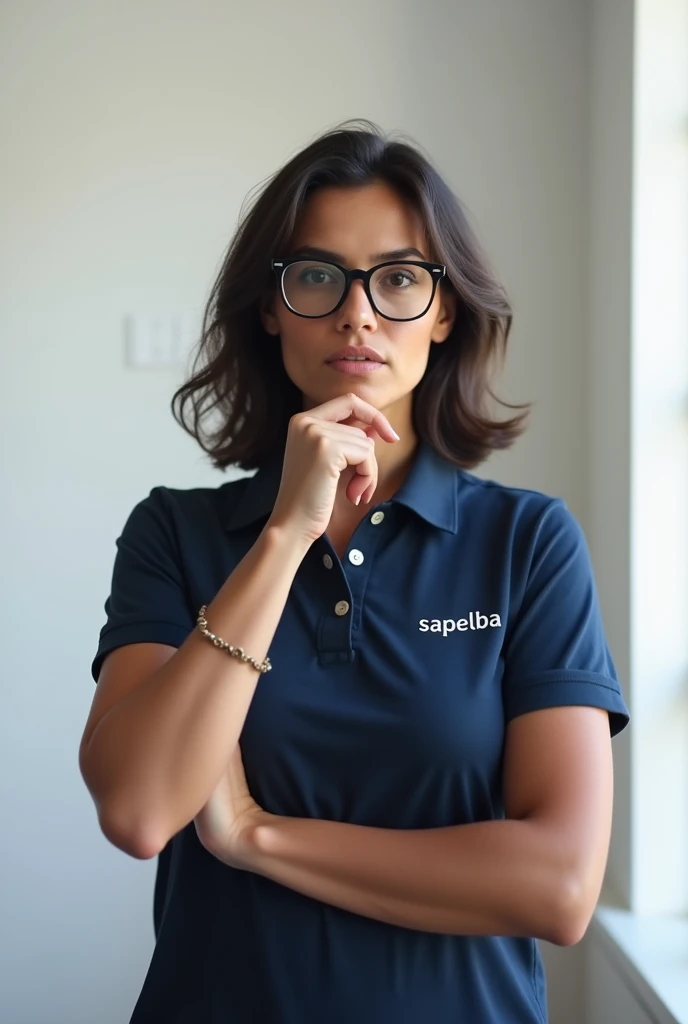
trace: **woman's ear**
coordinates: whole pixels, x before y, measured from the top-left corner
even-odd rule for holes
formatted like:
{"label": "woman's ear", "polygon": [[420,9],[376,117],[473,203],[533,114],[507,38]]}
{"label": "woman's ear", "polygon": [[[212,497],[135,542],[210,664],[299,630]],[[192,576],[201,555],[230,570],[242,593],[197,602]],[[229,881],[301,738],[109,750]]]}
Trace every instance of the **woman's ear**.
{"label": "woman's ear", "polygon": [[431,341],[439,343],[445,341],[453,329],[456,318],[458,298],[456,294],[447,290],[440,290],[441,299],[440,306],[431,335]]}

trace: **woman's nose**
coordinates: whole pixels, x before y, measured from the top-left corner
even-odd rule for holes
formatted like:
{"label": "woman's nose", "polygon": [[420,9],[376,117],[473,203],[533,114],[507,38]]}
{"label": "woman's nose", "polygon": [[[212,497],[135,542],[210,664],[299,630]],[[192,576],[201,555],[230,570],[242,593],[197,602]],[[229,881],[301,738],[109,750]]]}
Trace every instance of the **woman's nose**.
{"label": "woman's nose", "polygon": [[365,291],[364,282],[360,280],[354,280],[351,285],[349,292],[342,306],[338,312],[340,317],[356,326],[374,321],[376,314]]}

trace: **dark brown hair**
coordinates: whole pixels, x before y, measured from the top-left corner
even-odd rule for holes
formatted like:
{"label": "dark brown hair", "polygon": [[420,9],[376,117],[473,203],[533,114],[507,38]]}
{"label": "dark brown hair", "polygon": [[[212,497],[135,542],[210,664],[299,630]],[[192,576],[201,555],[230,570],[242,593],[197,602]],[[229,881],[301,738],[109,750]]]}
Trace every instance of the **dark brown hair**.
{"label": "dark brown hair", "polygon": [[[439,287],[455,291],[458,313],[451,333],[442,344],[431,345],[426,371],[414,390],[412,405],[413,431],[449,460],[467,470],[477,465],[495,449],[509,448],[524,430],[531,403],[515,405],[497,399],[490,386],[496,356],[504,356],[512,319],[510,303],[491,270],[461,203],[417,146],[387,138],[373,122],[357,119],[360,128],[347,121],[322,135],[295,156],[265,184],[231,240],[206,306],[200,340],[189,378],[174,394],[171,401],[174,418],[204,449],[217,469],[234,464],[246,470],[257,468],[277,443],[283,442],[291,415],[302,411],[301,392],[289,378],[283,364],[279,338],[265,332],[259,311],[277,287],[270,259],[286,256],[303,206],[316,189],[325,186],[353,187],[381,181],[387,183],[421,215],[431,252],[428,258],[446,265],[447,273]],[[508,408],[527,410],[502,423],[489,417],[487,397]],[[221,420],[213,432],[203,432],[201,418],[217,409]],[[185,403],[192,404],[192,422],[186,423]]]}

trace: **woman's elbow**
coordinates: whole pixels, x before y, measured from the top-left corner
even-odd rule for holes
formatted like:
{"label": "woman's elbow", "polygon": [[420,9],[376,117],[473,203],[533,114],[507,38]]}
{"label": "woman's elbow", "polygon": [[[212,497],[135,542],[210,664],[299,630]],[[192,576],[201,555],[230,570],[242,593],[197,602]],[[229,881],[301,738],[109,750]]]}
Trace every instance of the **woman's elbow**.
{"label": "woman's elbow", "polygon": [[104,809],[98,812],[99,825],[103,834],[113,846],[135,859],[144,860],[151,859],[159,854],[161,847],[155,838],[141,829],[134,830],[122,824],[122,818],[108,809]]}
{"label": "woman's elbow", "polygon": [[585,934],[592,918],[594,912],[596,901],[590,899],[589,893],[577,878],[568,878],[561,881],[554,904],[554,912],[548,940],[554,944],[562,947],[574,945],[581,941]]}

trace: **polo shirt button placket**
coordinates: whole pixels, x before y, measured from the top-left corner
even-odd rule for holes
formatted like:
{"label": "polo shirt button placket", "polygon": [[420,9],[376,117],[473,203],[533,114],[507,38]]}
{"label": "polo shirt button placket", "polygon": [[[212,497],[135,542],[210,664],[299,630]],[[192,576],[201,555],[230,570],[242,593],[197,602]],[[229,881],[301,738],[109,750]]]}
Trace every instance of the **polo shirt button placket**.
{"label": "polo shirt button placket", "polygon": [[[353,599],[352,639],[356,637],[360,628],[363,609],[362,604],[367,578],[372,566],[371,559],[364,565],[366,557],[361,549],[353,547],[346,553],[348,562],[357,568],[356,572],[346,573]],[[363,519],[357,528],[363,532],[359,535],[361,540],[368,539],[372,541],[372,537],[368,537],[366,530],[373,526],[378,526],[385,518],[385,512],[380,509],[376,509]]]}
{"label": "polo shirt button placket", "polygon": [[[352,635],[348,632],[352,628],[354,636],[360,625],[362,610],[360,606],[370,565],[350,576],[346,571],[347,562],[354,566],[362,566],[365,561],[365,556],[359,548],[351,548],[341,566],[350,589],[352,601],[341,599],[333,604],[334,619],[326,614],[320,621],[317,643],[322,664],[330,664],[334,661],[353,661]],[[358,525],[365,528],[366,524],[379,525],[385,518],[385,512],[379,509],[374,511]],[[335,566],[335,559],[330,552],[322,552],[322,566],[331,571]],[[354,608],[356,620],[346,625],[343,620]],[[346,635],[340,631],[345,626]]]}

